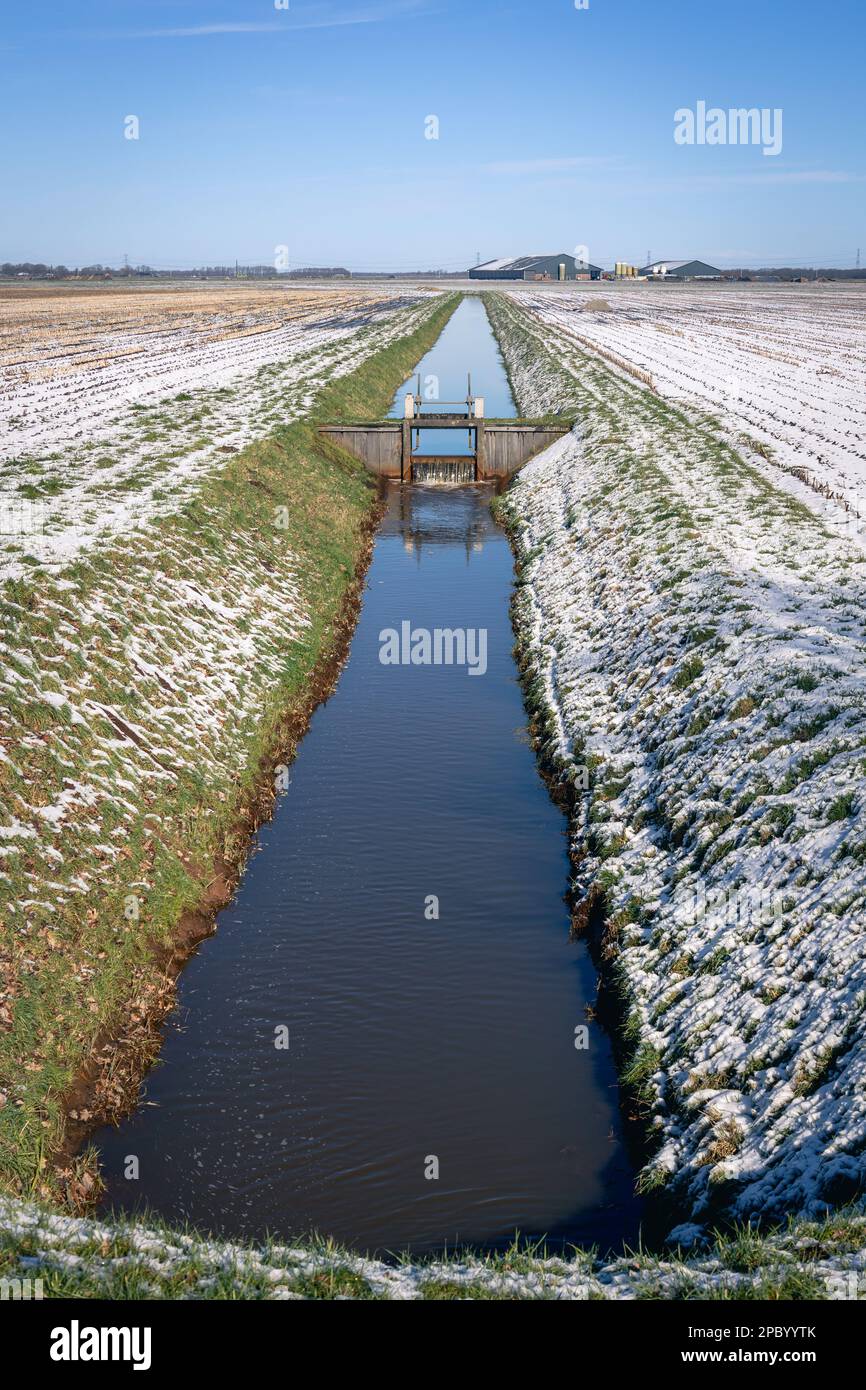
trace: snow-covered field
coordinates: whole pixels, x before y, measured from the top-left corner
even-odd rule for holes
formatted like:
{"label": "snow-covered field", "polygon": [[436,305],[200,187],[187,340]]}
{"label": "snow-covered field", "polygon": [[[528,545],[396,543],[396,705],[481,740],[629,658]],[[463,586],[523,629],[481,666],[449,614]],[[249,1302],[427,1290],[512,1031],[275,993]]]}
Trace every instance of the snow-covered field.
{"label": "snow-covered field", "polygon": [[532,307],[543,321],[606,353],[609,360],[646,376],[663,399],[686,402],[719,417],[741,448],[758,443],[777,485],[786,485],[785,475],[804,478],[848,503],[850,527],[866,546],[866,284],[839,282],[807,285],[604,285],[590,289],[519,290],[519,302]]}
{"label": "snow-covered field", "polygon": [[674,1209],[704,1224],[723,1214],[756,1219],[825,1211],[866,1188],[866,939],[866,565],[860,550],[737,454],[700,411],[673,407],[553,325],[547,299],[536,316],[523,295],[500,299],[494,314],[520,406],[527,415],[560,409],[577,414],[576,431],[523,469],[507,503],[523,559],[518,616],[530,686],[547,722],[545,752],[579,791],[574,827],[575,886],[585,905],[603,893],[607,922],[601,951],[623,996],[632,1055],[628,1076],[654,1140],[641,1185],[667,1189]]}
{"label": "snow-covered field", "polygon": [[[0,697],[7,712],[0,737],[0,761],[32,786],[32,795],[7,801],[0,819],[0,874],[28,848],[33,867],[24,896],[7,907],[13,915],[50,917],[71,895],[85,895],[119,853],[140,808],[125,803],[122,789],[170,782],[185,770],[206,769],[208,779],[233,775],[245,757],[243,741],[223,737],[228,719],[237,731],[253,728],[267,702],[266,689],[278,680],[287,643],[296,639],[306,620],[291,553],[283,553],[266,590],[262,589],[256,566],[257,538],[236,534],[234,555],[200,556],[199,574],[184,571],[196,535],[162,533],[155,557],[152,525],[159,516],[175,514],[206,475],[226,466],[226,454],[300,412],[325,371],[342,376],[429,312],[429,297],[407,310],[403,296],[339,291],[301,292],[297,323],[286,326],[266,295],[255,333],[215,338],[213,321],[151,331],[133,379],[123,357],[108,364],[116,386],[94,396],[90,365],[39,383],[44,406],[27,407],[31,384],[17,368],[7,391],[7,409],[18,411],[24,433],[52,439],[52,455],[9,459],[0,477],[0,505],[13,509],[23,490],[45,485],[46,535],[7,536],[0,577],[54,575],[80,553],[99,559],[108,544],[125,536],[129,567],[108,571],[98,582],[56,577],[43,591],[44,631],[31,631],[23,648],[9,628],[0,644]],[[46,747],[45,727],[32,728],[33,705],[45,707],[62,762],[64,743],[97,721],[110,735],[96,742],[86,779],[28,777],[28,761]],[[185,425],[174,418],[157,427],[158,409],[118,408],[118,399],[138,391],[142,403],[163,391],[170,380],[172,390],[185,386]],[[73,825],[90,846],[86,871],[61,884],[45,871],[46,862],[62,863]],[[111,684],[111,662],[123,664],[131,687],[123,708],[106,706],[100,692]],[[117,823],[109,833],[95,809],[110,803]],[[151,296],[137,295],[132,301],[152,312]],[[286,316],[295,296],[283,294],[280,315]],[[271,545],[280,553],[280,530],[271,526]],[[105,467],[100,453],[110,448],[117,458]],[[112,330],[105,351],[118,345]]]}
{"label": "snow-covered field", "polygon": [[176,509],[203,476],[224,464],[227,455],[305,413],[323,382],[349,372],[392,338],[396,310],[430,301],[428,292],[383,287],[303,289],[240,285],[129,291],[80,287],[47,294],[37,285],[27,297],[18,289],[0,297],[0,566],[14,578],[37,562],[52,570],[67,563],[100,536],[122,533]]}

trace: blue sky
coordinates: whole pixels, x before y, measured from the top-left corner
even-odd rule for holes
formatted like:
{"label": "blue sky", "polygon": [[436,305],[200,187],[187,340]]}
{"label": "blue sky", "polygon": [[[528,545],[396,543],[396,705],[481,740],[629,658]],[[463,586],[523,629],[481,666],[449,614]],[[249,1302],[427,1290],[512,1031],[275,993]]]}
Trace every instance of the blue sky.
{"label": "blue sky", "polygon": [[[861,102],[866,13],[863,0],[679,0],[591,0],[583,11],[570,0],[290,0],[288,10],[269,0],[82,0],[74,5],[6,6],[0,37],[0,259],[154,264],[273,262],[276,246],[287,246],[290,264],[344,264],[353,269],[458,268],[493,256],[586,247],[597,262],[697,255],[721,265],[791,262],[852,265],[859,244],[866,264],[866,177]],[[710,107],[757,107],[783,111],[783,148],[775,158],[753,145],[676,145],[673,113],[703,100]],[[139,117],[139,140],[124,139],[124,118]],[[439,120],[439,139],[425,139],[425,119]]]}

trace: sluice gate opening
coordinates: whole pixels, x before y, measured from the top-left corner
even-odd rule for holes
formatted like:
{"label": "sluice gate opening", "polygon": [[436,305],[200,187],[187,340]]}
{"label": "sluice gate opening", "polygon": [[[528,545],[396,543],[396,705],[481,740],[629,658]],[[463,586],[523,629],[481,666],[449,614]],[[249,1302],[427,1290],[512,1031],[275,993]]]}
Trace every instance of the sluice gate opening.
{"label": "sluice gate opening", "polygon": [[467,485],[476,482],[476,465],[474,459],[466,456],[414,455],[412,462],[412,482],[429,483],[433,482],[451,485]]}

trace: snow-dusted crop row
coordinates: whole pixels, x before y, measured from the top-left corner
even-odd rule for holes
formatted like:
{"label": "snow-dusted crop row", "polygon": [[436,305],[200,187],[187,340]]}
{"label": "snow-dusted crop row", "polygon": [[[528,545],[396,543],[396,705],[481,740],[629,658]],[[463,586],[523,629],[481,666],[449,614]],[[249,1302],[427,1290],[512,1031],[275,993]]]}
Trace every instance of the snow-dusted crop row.
{"label": "snow-dusted crop row", "polygon": [[608,916],[602,952],[623,991],[633,1055],[628,1074],[656,1143],[641,1184],[669,1188],[675,1208],[702,1222],[724,1213],[763,1219],[790,1211],[816,1213],[866,1188],[866,935],[866,566],[861,553],[730,449],[701,415],[671,406],[577,346],[569,334],[524,310],[525,301],[499,298],[493,312],[520,405],[528,415],[561,408],[579,417],[575,432],[524,468],[510,494],[509,508],[524,562],[517,617],[535,699],[547,715],[546,751],[580,792],[574,830],[577,892],[586,900],[603,891]]}
{"label": "snow-dusted crop row", "polygon": [[120,406],[152,403],[174,392],[227,386],[267,365],[292,361],[298,368],[306,355],[349,339],[361,328],[424,296],[418,290],[383,287],[298,288],[239,282],[214,289],[206,283],[193,289],[125,292],[75,288],[45,299],[35,286],[30,297],[0,298],[0,458],[112,434]]}
{"label": "snow-dusted crop row", "polygon": [[[853,283],[803,285],[607,286],[589,290],[520,291],[520,302],[531,305],[541,319],[650,378],[654,388],[664,399],[689,403],[717,416],[741,445],[745,436],[773,459],[763,462],[776,485],[785,485],[785,473],[793,469],[846,500],[862,544],[866,542],[866,287]],[[752,461],[762,467],[760,452]]]}
{"label": "snow-dusted crop row", "polygon": [[100,537],[120,534],[176,509],[202,477],[224,464],[226,455],[304,414],[323,382],[351,371],[408,325],[396,312],[414,304],[423,316],[429,293],[383,289],[237,290],[225,286],[221,292],[104,295],[73,293],[51,300],[0,305],[0,567],[13,578],[37,564],[57,570]]}

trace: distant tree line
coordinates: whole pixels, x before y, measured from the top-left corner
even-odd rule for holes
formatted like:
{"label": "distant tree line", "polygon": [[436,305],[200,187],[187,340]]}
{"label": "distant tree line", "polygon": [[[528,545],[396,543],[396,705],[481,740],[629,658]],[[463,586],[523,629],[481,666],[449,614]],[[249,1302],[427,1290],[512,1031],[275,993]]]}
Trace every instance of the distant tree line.
{"label": "distant tree line", "polygon": [[0,263],[0,278],[54,279],[77,278],[132,278],[162,276],[170,278],[221,278],[264,279],[351,278],[351,272],[344,267],[312,267],[279,272],[273,265],[242,265],[238,264],[192,268],[155,269],[147,265],[113,267],[99,263],[73,268],[62,264],[56,265],[28,262],[14,263]]}
{"label": "distant tree line", "polygon": [[109,275],[113,278],[133,278],[143,275],[153,275],[158,273],[147,266],[126,266],[116,269],[98,263],[72,269],[62,264],[54,265],[28,262],[16,263],[3,262],[0,266],[0,278],[28,277],[34,279],[62,279],[76,277],[89,278]]}
{"label": "distant tree line", "polygon": [[850,268],[846,269],[834,268],[766,267],[755,269],[744,269],[723,272],[724,278],[747,280],[757,277],[773,277],[783,281],[831,279],[836,280],[857,280],[866,278],[866,270]]}
{"label": "distant tree line", "polygon": [[[155,269],[146,264],[116,268],[98,263],[71,269],[62,264],[55,265],[27,262],[15,263],[5,262],[0,265],[0,279],[24,278],[37,279],[97,278],[128,279],[157,276],[173,279],[263,279],[276,280],[368,278],[411,279],[417,276],[445,278],[461,278],[469,272],[444,272],[435,270],[408,272],[352,272],[344,267],[305,267],[281,272],[272,265],[221,265],[196,268]],[[866,280],[866,269],[779,267],[764,267],[757,269],[745,268],[723,271],[723,279],[747,281],[756,278],[772,277],[784,281],[807,280]]]}

